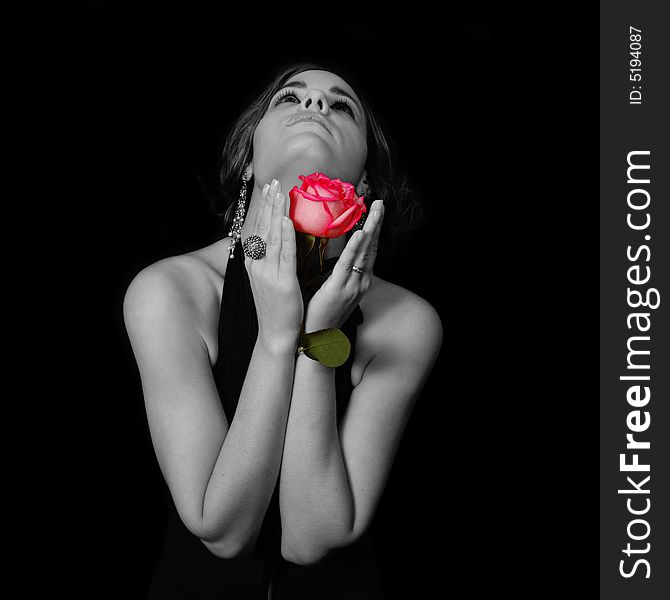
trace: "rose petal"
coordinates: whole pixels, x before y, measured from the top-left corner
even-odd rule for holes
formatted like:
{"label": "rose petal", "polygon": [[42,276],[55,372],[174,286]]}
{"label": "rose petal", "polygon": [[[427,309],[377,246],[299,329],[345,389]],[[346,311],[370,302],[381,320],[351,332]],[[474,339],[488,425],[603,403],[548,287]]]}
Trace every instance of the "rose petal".
{"label": "rose petal", "polygon": [[339,201],[328,202],[327,205],[332,216],[334,220],[340,217],[349,207],[347,204],[338,200]]}
{"label": "rose petal", "polygon": [[309,181],[313,184],[323,185],[328,186],[331,180],[323,174],[316,172],[309,176],[308,177]]}
{"label": "rose petal", "polygon": [[332,180],[323,174],[315,173],[314,174],[307,176],[307,182],[317,190],[317,193],[325,198],[339,197],[341,189],[341,185],[336,180]]}
{"label": "rose petal", "polygon": [[314,186],[317,191],[319,195],[326,199],[339,198],[340,194],[340,188],[335,186],[324,185],[320,183],[318,184],[314,184]]}
{"label": "rose petal", "polygon": [[324,203],[304,198],[301,191],[294,187],[289,193],[290,201],[290,206],[289,215],[293,222],[296,230],[305,233],[321,236],[322,232],[326,230],[332,221],[331,215],[324,208]]}
{"label": "rose petal", "polygon": [[324,200],[317,195],[306,190],[299,190],[301,194],[305,200],[309,200],[313,202],[317,202],[320,203],[324,201]]}
{"label": "rose petal", "polygon": [[318,184],[313,184],[314,193],[324,200],[328,200],[338,196],[332,194],[330,190]]}
{"label": "rose petal", "polygon": [[352,228],[359,219],[362,213],[362,211],[356,206],[351,206],[348,210],[343,213],[336,219],[332,222],[325,233],[325,237],[338,237]]}
{"label": "rose petal", "polygon": [[352,184],[337,179],[331,179],[322,173],[316,172],[306,176],[300,174],[299,179],[302,183],[300,189],[294,187],[289,194],[291,200],[290,215],[294,223],[296,230],[321,237],[338,237],[353,227],[363,213],[367,211],[363,196],[358,197]]}

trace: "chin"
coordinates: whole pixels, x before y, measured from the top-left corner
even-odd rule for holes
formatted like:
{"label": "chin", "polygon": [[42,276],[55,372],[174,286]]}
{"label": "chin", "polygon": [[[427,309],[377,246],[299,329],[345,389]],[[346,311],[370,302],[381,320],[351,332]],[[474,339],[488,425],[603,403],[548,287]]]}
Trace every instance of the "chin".
{"label": "chin", "polygon": [[308,136],[300,136],[300,139],[293,139],[285,148],[283,159],[285,171],[296,173],[296,181],[298,175],[307,175],[316,172],[324,173],[332,178],[338,177],[338,160],[331,147],[317,135]]}
{"label": "chin", "polygon": [[333,141],[324,130],[318,130],[314,129],[301,132],[299,135],[293,135],[286,139],[282,146],[287,156],[299,155],[303,154],[308,155],[320,156],[333,158],[337,151],[333,147]]}

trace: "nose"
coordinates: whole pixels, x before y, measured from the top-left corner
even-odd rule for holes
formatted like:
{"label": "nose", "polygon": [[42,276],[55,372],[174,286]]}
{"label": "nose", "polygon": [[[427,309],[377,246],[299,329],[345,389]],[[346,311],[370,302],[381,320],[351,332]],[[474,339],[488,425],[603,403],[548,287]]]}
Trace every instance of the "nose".
{"label": "nose", "polygon": [[326,94],[321,89],[310,89],[305,95],[302,102],[302,107],[305,109],[309,109],[314,110],[322,114],[327,115],[329,112],[329,107]]}

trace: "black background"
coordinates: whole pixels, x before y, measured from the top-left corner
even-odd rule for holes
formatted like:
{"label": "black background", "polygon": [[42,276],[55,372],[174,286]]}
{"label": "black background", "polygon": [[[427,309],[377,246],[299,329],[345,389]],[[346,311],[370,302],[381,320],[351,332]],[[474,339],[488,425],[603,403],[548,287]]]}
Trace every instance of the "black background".
{"label": "black background", "polygon": [[[595,428],[589,397],[595,399],[596,279],[597,53],[595,43],[568,25],[570,11],[541,13],[511,8],[493,13],[485,3],[438,13],[417,5],[369,11],[358,5],[281,5],[273,9],[189,4],[93,2],[71,45],[73,62],[63,76],[65,145],[49,147],[69,183],[71,192],[58,217],[59,256],[70,256],[48,286],[64,312],[52,316],[59,326],[50,357],[56,375],[48,384],[65,427],[60,430],[71,478],[54,477],[67,510],[56,516],[59,544],[51,555],[60,586],[84,597],[141,598],[158,557],[162,528],[163,485],[148,435],[139,379],[122,322],[122,296],[135,273],[155,260],[207,245],[216,224],[198,178],[211,183],[226,128],[281,66],[299,60],[335,60],[363,75],[365,91],[395,141],[401,165],[423,198],[428,216],[414,243],[403,250],[388,278],[429,300],[441,315],[445,333],[443,349],[408,426],[372,530],[390,598],[428,598],[459,584],[469,590],[465,597],[478,597],[484,588],[527,594],[574,589],[570,582],[588,572],[589,548],[595,541]],[[583,31],[597,37],[595,10],[583,16]],[[566,46],[582,47],[577,67]],[[591,483],[584,470],[594,464]]]}

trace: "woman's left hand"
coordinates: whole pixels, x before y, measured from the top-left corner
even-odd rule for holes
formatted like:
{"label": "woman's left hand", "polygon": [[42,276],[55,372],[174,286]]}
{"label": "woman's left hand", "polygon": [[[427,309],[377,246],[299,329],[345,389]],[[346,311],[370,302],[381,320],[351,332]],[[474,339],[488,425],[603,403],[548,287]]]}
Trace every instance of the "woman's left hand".
{"label": "woman's left hand", "polygon": [[[357,231],[350,237],[331,274],[308,303],[305,320],[305,333],[324,329],[341,327],[370,287],[374,263],[376,258],[379,235],[384,213],[383,200],[376,200],[371,207],[370,212],[362,230]],[[360,268],[362,273],[352,269],[353,265]]]}

